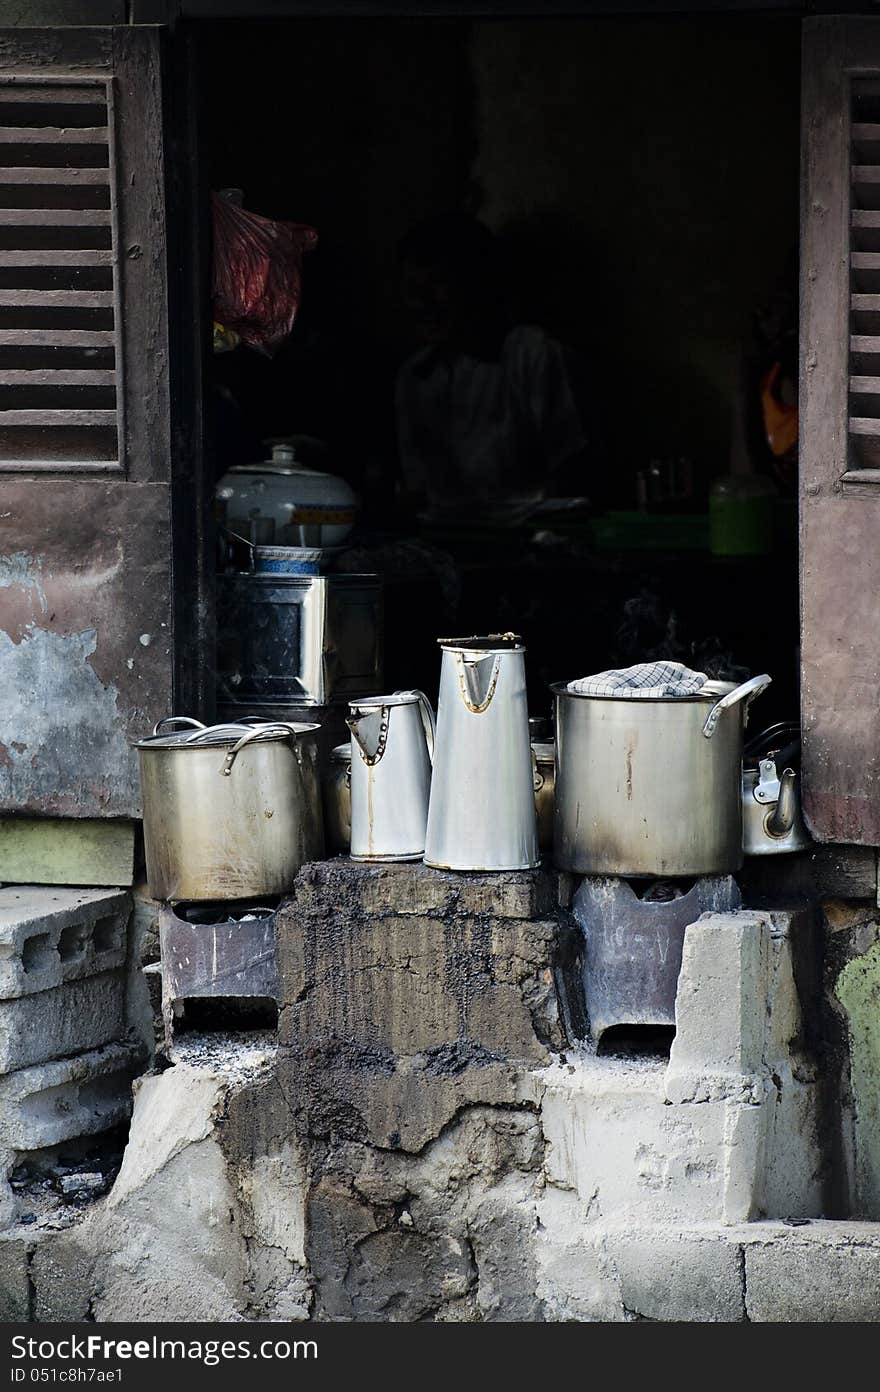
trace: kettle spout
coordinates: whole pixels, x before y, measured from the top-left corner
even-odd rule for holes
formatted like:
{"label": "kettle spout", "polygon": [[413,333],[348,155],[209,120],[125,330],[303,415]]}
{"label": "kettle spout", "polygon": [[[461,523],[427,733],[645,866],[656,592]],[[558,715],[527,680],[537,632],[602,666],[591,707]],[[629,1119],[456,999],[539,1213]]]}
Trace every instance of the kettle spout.
{"label": "kettle spout", "polygon": [[795,823],[798,805],[797,776],[793,769],[787,767],[780,777],[778,797],[775,806],[767,818],[766,829],[773,837],[782,837],[788,835]]}

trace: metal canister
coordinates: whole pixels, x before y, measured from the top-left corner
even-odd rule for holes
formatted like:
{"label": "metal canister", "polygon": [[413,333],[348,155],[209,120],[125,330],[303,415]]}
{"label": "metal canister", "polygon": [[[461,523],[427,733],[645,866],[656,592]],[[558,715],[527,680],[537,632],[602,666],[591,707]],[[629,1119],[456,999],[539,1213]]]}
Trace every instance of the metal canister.
{"label": "metal canister", "polygon": [[555,744],[553,740],[537,740],[533,739],[531,743],[534,761],[535,783],[535,799],[539,848],[542,853],[552,850],[555,791]]}
{"label": "metal canister", "polygon": [[335,853],[347,853],[350,846],[351,822],[351,750],[350,741],[334,746],[325,767],[322,778],[322,786],[326,850]]}

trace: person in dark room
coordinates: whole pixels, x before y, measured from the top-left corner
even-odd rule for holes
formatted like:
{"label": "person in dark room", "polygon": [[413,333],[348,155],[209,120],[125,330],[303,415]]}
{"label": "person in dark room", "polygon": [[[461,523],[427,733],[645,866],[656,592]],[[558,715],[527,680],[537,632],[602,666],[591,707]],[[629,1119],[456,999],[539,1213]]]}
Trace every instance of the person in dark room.
{"label": "person in dark room", "polygon": [[495,236],[482,223],[463,215],[448,215],[420,224],[403,239],[399,252],[402,297],[421,347],[400,367],[396,385],[397,434],[404,494],[427,507],[429,515],[456,514],[458,520],[503,520],[523,516],[545,496],[556,494],[588,495],[597,463],[573,384],[579,375],[570,353],[538,326],[515,324],[509,311],[501,250]]}

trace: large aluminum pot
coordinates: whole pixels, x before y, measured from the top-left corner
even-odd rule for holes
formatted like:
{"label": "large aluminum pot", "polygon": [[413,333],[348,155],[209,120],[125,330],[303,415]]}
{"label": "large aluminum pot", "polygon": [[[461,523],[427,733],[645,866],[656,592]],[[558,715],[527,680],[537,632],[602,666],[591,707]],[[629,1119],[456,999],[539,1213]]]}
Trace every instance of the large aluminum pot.
{"label": "large aluminum pot", "polygon": [[[290,891],[300,866],[323,855],[323,832],[318,768],[317,725],[277,723],[199,727],[197,722],[176,718],[171,722],[161,722],[152,735],[136,743],[140,762],[147,875],[151,896],[161,900],[235,900]],[[162,732],[163,724],[186,722],[187,729]]]}
{"label": "large aluminum pot", "polygon": [[692,697],[644,699],[586,696],[569,692],[564,683],[556,684],[556,798],[554,832],[554,863],[561,869],[580,874],[616,876],[693,876],[727,874],[737,871],[743,864],[742,773],[743,730],[747,703],[771,682],[765,674],[737,687],[712,683]]}
{"label": "large aluminum pot", "polygon": [[426,836],[424,863],[436,868],[485,871],[527,869],[540,864],[537,839],[533,765],[530,745],[524,659],[525,650],[514,633],[440,640],[442,655],[435,751]]}

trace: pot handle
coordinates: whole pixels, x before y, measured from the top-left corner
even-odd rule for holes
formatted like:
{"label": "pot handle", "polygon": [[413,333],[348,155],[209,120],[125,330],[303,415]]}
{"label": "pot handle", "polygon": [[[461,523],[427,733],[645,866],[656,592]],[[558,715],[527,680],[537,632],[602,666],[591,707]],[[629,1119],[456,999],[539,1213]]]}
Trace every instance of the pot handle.
{"label": "pot handle", "polygon": [[289,738],[293,732],[289,724],[268,724],[258,729],[252,729],[242,736],[226,756],[220,771],[222,775],[227,777],[231,774],[234,763],[240,751],[248,744],[269,734],[276,735],[281,734]]}
{"label": "pot handle", "polygon": [[533,776],[533,786],[535,793],[539,792],[544,786],[544,777],[540,772],[534,747],[530,746]]}
{"label": "pot handle", "polygon": [[152,732],[154,736],[159,734],[163,726],[170,725],[177,725],[195,728],[201,730],[206,728],[203,722],[191,717],[179,716],[168,716],[160,719],[154,726]]}
{"label": "pot handle", "polygon": [[762,692],[771,684],[772,678],[767,674],[762,674],[743,683],[722,697],[711,709],[702,728],[702,734],[708,739],[712,737],[722,713],[743,700],[749,702]]}

